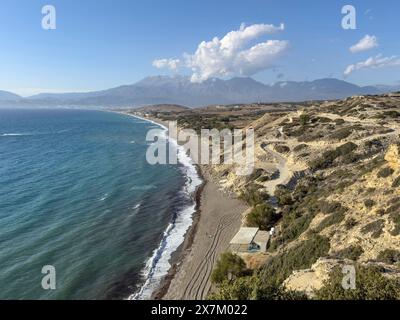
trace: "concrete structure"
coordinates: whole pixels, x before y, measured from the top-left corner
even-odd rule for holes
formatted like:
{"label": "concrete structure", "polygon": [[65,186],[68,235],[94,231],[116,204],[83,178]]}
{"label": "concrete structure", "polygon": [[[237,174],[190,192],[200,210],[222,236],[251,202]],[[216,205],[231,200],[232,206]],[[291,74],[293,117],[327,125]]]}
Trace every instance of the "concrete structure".
{"label": "concrete structure", "polygon": [[229,249],[233,252],[245,252],[249,253],[258,252],[266,252],[267,246],[270,236],[268,232],[259,230],[259,228],[242,227],[230,242],[230,246]]}

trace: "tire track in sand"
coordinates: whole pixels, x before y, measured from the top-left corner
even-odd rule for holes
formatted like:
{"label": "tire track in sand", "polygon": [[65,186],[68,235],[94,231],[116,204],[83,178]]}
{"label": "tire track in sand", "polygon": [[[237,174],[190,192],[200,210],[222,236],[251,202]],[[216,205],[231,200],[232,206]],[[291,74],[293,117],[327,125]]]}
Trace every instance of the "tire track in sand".
{"label": "tire track in sand", "polygon": [[183,299],[203,299],[208,292],[209,291],[205,292],[214,263],[216,259],[217,252],[217,248],[220,241],[221,236],[226,228],[231,225],[233,221],[238,218],[238,214],[234,216],[231,214],[227,214],[220,218],[212,241],[207,250],[202,261],[196,268],[193,274],[192,280],[186,285],[183,296]]}

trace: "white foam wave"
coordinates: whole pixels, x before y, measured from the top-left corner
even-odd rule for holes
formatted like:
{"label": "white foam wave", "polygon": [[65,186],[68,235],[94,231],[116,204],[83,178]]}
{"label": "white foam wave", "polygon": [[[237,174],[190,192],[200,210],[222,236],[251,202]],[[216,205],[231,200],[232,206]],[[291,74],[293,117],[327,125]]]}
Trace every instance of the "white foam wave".
{"label": "white foam wave", "polygon": [[21,133],[4,133],[6,134],[2,134],[0,135],[4,137],[11,136],[27,136],[31,134]]}
{"label": "white foam wave", "polygon": [[100,201],[103,201],[107,199],[108,195],[108,193],[105,193],[100,199]]}
{"label": "white foam wave", "polygon": [[[143,300],[150,299],[154,290],[156,290],[164,276],[166,276],[171,266],[169,261],[172,255],[184,241],[185,234],[193,223],[193,214],[195,211],[195,200],[192,198],[192,204],[182,209],[177,215],[174,223],[170,223],[164,233],[160,244],[147,262],[145,267],[141,275],[146,279],[144,284],[138,292],[128,297],[131,300]],[[170,139],[169,142],[173,144],[177,149],[178,160],[187,179],[182,191],[185,192],[188,197],[192,197],[197,188],[201,185],[202,181],[198,174],[191,158],[188,156],[183,147],[178,145],[177,141]],[[135,117],[153,123],[167,131],[167,127],[150,120],[134,116]]]}
{"label": "white foam wave", "polygon": [[131,208],[134,210],[139,209],[141,205],[141,203],[136,204],[134,207]]}

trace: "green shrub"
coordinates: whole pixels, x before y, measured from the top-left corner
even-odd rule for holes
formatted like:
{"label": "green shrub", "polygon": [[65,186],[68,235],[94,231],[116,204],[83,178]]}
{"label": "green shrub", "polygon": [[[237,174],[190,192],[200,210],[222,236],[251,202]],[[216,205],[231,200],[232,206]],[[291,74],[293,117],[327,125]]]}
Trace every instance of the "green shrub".
{"label": "green shrub", "polygon": [[389,167],[384,167],[386,168],[383,168],[378,172],[377,177],[380,178],[386,178],[390,176],[394,173],[394,170],[393,169]]}
{"label": "green shrub", "polygon": [[222,253],[211,275],[211,281],[214,283],[219,284],[225,281],[230,281],[237,277],[243,275],[246,269],[246,265],[244,261],[239,256],[229,252],[224,252],[226,253]]}
{"label": "green shrub", "polygon": [[249,186],[244,190],[242,192],[239,197],[241,199],[246,202],[249,206],[255,206],[255,205],[264,203],[269,199],[269,195],[265,192],[260,190],[260,189],[253,185],[254,186]]}
{"label": "green shrub", "polygon": [[257,279],[253,277],[241,277],[231,281],[224,281],[220,283],[216,291],[208,296],[208,299],[213,300],[244,300],[255,299],[256,292],[255,292],[257,284]]}
{"label": "green shrub", "polygon": [[370,194],[376,191],[376,188],[370,187],[371,188],[367,188],[365,192],[366,195]]}
{"label": "green shrub", "polygon": [[248,227],[257,227],[263,230],[269,230],[277,221],[279,217],[276,213],[274,208],[270,205],[266,203],[262,203],[264,204],[259,204],[254,207],[251,211],[246,218],[246,223]]}
{"label": "green shrub", "polygon": [[306,148],[307,148],[307,144],[300,144],[296,146],[293,148],[293,151],[298,152]]}
{"label": "green shrub", "polygon": [[333,201],[331,202],[324,200],[320,202],[320,206],[319,207],[322,213],[327,214],[328,214],[340,211],[342,210],[342,205],[338,202]]}
{"label": "green shrub", "polygon": [[357,245],[358,246],[350,246],[340,251],[336,252],[335,256],[336,256],[343,259],[348,259],[356,261],[362,255],[364,251],[361,246]]}
{"label": "green shrub", "polygon": [[400,187],[400,176],[398,177],[394,180],[392,184],[392,188],[396,188]]}
{"label": "green shrub", "polygon": [[305,126],[310,120],[310,116],[308,114],[302,113],[304,114],[301,114],[299,118],[301,126]]}
{"label": "green shrub", "polygon": [[219,285],[217,291],[209,296],[208,298],[212,300],[297,300],[308,299],[304,294],[287,290],[281,286],[275,285],[265,285],[258,276],[252,276],[250,277],[242,277],[230,282],[226,281]]}
{"label": "green shrub", "polygon": [[351,127],[344,127],[346,128],[342,128],[336,131],[329,136],[331,139],[342,140],[348,137],[353,132],[353,128]]}
{"label": "green shrub", "polygon": [[376,238],[377,238],[382,234],[385,221],[383,219],[379,219],[364,226],[361,230],[364,234],[369,233],[371,233],[371,237]]}
{"label": "green shrub", "polygon": [[293,199],[291,195],[291,192],[286,188],[282,186],[278,186],[275,191],[274,196],[275,196],[277,200],[279,205],[283,206],[285,205],[289,205],[293,204]]}
{"label": "green shrub", "polygon": [[395,226],[393,230],[391,230],[390,234],[394,236],[396,236],[400,234],[400,212],[398,211],[394,212],[393,211],[390,215],[390,217]]}
{"label": "green shrub", "polygon": [[329,167],[333,162],[335,160],[339,157],[347,155],[353,151],[357,148],[357,145],[351,142],[347,142],[333,150],[325,151],[320,158],[318,158],[310,163],[310,167],[315,170],[319,169],[323,169]]}
{"label": "green shrub", "polygon": [[349,230],[353,228],[357,225],[357,221],[355,219],[351,217],[352,218],[347,219],[345,222],[345,224],[346,230]]}
{"label": "green shrub", "polygon": [[284,145],[275,145],[274,150],[275,148],[276,152],[285,154],[286,153],[290,152],[290,148],[288,146]]}
{"label": "green shrub", "polygon": [[400,283],[398,279],[389,279],[383,276],[378,268],[374,267],[365,267],[358,265],[356,267],[356,289],[343,289],[342,282],[344,276],[340,267],[334,268],[330,275],[329,280],[325,281],[323,287],[315,292],[315,299],[320,300],[387,300],[400,299]]}
{"label": "green shrub", "polygon": [[330,243],[328,238],[318,235],[314,235],[309,239],[302,242],[296,246],[285,252],[274,256],[267,261],[264,267],[260,272],[260,276],[264,284],[275,285],[279,285],[295,270],[305,269],[309,268],[321,257],[326,256],[330,248]]}
{"label": "green shrub", "polygon": [[365,201],[364,199],[364,204],[366,208],[371,208],[376,204],[375,201],[374,201],[370,199],[366,199]]}
{"label": "green shrub", "polygon": [[400,113],[396,111],[387,111],[383,112],[383,114],[385,117],[396,118],[400,117]]}
{"label": "green shrub", "polygon": [[282,233],[278,239],[276,240],[283,243],[296,239],[299,236],[305,231],[306,231],[315,215],[311,213],[307,213],[299,217],[294,220],[283,229]]}
{"label": "green shrub", "polygon": [[257,180],[257,179],[263,175],[265,171],[263,170],[265,169],[258,168],[254,170],[253,171],[250,175],[248,175],[246,179],[247,181],[248,182]]}
{"label": "green shrub", "polygon": [[344,211],[338,211],[340,212],[333,213],[331,214],[327,217],[323,219],[315,230],[316,232],[320,232],[326,228],[330,226],[335,225],[339,223],[344,220],[345,216]]}
{"label": "green shrub", "polygon": [[391,249],[385,249],[385,250],[380,252],[377,258],[378,261],[383,262],[389,264],[393,264],[400,263],[400,251]]}

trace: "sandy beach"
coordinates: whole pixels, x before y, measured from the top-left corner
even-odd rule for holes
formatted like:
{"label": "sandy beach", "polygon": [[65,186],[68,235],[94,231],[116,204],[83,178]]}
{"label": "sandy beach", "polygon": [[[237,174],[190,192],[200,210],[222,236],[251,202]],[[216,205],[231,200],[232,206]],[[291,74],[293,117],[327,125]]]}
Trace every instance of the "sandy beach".
{"label": "sandy beach", "polygon": [[218,184],[211,180],[209,174],[206,170],[202,170],[205,183],[200,194],[198,216],[192,231],[190,244],[182,251],[181,256],[174,267],[172,278],[168,280],[169,284],[168,288],[162,298],[165,299],[182,299],[186,300],[193,299],[205,299],[211,288],[210,276],[214,265],[218,258],[220,253],[226,251],[230,241],[241,225],[241,215],[248,207],[241,201],[231,197],[220,191]]}
{"label": "sandy beach", "polygon": [[[196,211],[193,217],[193,223],[190,229],[187,233],[184,241],[175,253],[171,256],[171,267],[168,274],[161,283],[159,289],[153,293],[153,299],[177,300],[201,300],[206,298],[212,286],[210,280],[210,276],[215,264],[221,253],[227,250],[230,241],[239,229],[241,225],[242,215],[248,208],[244,202],[236,198],[221,191],[217,182],[212,180],[208,170],[205,166],[197,167],[199,174],[202,177],[203,183],[197,190],[196,198],[197,204]],[[153,117],[146,117],[147,120],[153,121],[167,127],[168,123]],[[134,116],[125,112],[120,112],[126,115]]]}

